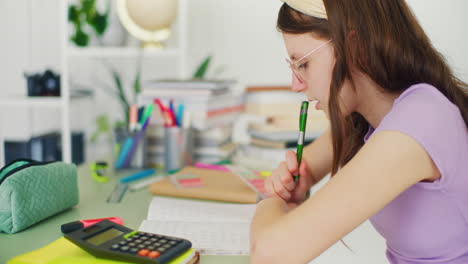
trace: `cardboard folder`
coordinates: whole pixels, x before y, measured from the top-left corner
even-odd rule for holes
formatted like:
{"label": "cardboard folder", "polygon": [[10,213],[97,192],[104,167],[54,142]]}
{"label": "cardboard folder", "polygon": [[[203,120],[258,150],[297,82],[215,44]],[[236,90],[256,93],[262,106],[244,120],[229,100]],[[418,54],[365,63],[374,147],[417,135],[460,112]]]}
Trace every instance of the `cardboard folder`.
{"label": "cardboard folder", "polygon": [[190,174],[198,177],[202,180],[203,186],[199,187],[185,187],[176,186],[169,178],[153,183],[150,187],[151,192],[156,195],[186,198],[218,201],[238,203],[250,203],[252,204],[257,202],[257,194],[252,190],[237,176],[230,172],[205,169],[188,166],[175,174],[175,178],[179,174]]}

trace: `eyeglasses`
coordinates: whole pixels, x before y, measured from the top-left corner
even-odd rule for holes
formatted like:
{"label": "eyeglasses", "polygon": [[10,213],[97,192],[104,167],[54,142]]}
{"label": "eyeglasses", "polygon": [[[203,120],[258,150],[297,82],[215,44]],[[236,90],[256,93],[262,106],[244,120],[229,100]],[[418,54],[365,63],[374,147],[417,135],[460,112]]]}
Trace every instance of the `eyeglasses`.
{"label": "eyeglasses", "polygon": [[305,55],[299,59],[294,62],[293,62],[288,58],[286,58],[286,61],[297,79],[301,82],[304,82],[305,72],[305,64],[308,62],[298,63],[300,62],[313,53],[319,50],[326,45],[332,41],[331,39],[329,40],[318,47],[309,52]]}

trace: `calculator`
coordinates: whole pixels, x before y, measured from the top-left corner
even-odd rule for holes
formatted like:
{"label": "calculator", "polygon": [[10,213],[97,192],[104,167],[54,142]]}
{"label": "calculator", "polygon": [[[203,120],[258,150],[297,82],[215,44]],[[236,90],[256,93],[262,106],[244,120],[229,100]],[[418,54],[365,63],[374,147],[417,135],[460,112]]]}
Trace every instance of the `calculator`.
{"label": "calculator", "polygon": [[167,263],[191,248],[191,242],[185,239],[155,234],[136,231],[108,220],[104,220],[93,225],[64,234],[65,238],[96,257],[136,263],[149,264],[162,264]]}

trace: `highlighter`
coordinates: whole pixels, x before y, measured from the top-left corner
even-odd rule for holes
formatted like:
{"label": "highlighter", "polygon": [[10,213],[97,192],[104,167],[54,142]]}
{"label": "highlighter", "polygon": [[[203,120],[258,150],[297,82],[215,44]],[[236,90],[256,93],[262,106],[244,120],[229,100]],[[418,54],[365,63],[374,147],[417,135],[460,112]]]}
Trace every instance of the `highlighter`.
{"label": "highlighter", "polygon": [[61,225],[61,229],[62,233],[67,233],[83,228],[90,226],[99,222],[106,219],[113,222],[117,224],[123,225],[123,220],[119,217],[111,217],[107,218],[91,219],[86,220],[82,220],[71,222]]}

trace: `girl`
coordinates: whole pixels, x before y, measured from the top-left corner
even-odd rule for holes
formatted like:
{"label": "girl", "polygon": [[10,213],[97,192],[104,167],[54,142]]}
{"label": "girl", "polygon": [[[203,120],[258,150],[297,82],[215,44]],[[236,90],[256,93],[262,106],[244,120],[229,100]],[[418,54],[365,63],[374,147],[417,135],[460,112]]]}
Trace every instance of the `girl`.
{"label": "girl", "polygon": [[[441,55],[434,48],[404,0],[285,0],[279,12],[277,27],[282,34],[289,57],[288,61],[292,72],[292,91],[305,93],[310,101],[318,101],[315,108],[324,110],[331,122],[331,129],[305,149],[299,168],[294,151],[289,153],[265,184],[269,197],[258,204],[251,228],[251,263],[305,263],[313,259],[369,218],[374,226],[387,242],[387,257],[391,263],[420,263],[455,264],[468,263],[468,85],[456,78]],[[305,191],[331,171],[332,179],[313,196],[305,201]],[[301,175],[297,187],[291,175]]]}

